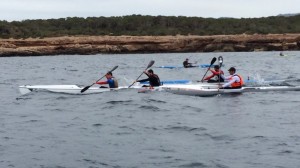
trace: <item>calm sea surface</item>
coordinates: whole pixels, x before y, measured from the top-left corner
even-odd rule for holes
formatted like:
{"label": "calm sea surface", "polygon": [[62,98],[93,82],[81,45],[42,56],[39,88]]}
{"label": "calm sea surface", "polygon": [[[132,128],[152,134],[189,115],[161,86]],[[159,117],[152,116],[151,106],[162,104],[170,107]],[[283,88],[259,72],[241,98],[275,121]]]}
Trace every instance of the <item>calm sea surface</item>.
{"label": "calm sea surface", "polygon": [[198,64],[209,64],[213,57],[223,56],[225,66],[224,70],[227,75],[229,66],[235,66],[240,74],[246,78],[250,77],[261,80],[286,79],[290,81],[283,84],[300,85],[300,52],[285,52],[290,56],[280,57],[278,52],[251,52],[247,53],[195,53],[173,54],[137,54],[77,56],[11,57],[0,58],[0,168],[14,167],[19,168],[159,168],[258,168],[300,168],[300,92],[285,92],[245,93],[240,95],[228,96],[201,97],[177,95],[165,92],[137,93],[135,89],[87,95],[73,95],[45,92],[35,92],[21,96],[18,90],[18,86],[28,84],[34,85],[41,84],[69,84],[90,85],[115,66],[120,66],[113,73],[119,80],[120,85],[129,85],[138,77],[148,64],[150,60],[155,60],[153,70],[160,76],[161,80],[186,79],[195,81],[201,79],[206,70],[198,68],[182,69],[161,69],[154,66],[171,65],[181,65],[185,58],[189,58],[191,62],[197,61]]}

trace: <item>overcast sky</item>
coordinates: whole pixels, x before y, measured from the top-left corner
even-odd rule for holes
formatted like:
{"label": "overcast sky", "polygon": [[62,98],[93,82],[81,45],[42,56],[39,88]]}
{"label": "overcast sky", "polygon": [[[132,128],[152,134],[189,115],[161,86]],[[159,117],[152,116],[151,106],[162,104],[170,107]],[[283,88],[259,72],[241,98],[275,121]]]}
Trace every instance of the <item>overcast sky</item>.
{"label": "overcast sky", "polygon": [[221,17],[246,18],[260,17],[275,16],[279,14],[300,13],[300,0],[0,0],[0,20],[7,20],[7,21],[31,19],[47,19],[54,18],[77,17],[122,16],[136,14],[158,16],[156,15],[171,16],[194,16],[207,18],[208,17],[218,18]]}

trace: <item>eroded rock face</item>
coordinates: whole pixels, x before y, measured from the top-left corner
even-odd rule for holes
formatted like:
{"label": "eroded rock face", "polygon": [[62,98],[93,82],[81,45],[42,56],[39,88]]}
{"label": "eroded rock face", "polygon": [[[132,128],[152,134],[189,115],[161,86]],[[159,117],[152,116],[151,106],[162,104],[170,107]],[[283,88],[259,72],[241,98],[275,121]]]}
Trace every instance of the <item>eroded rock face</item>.
{"label": "eroded rock face", "polygon": [[300,50],[300,34],[280,34],[258,35],[247,35],[244,34],[240,35],[226,35],[204,36],[86,36],[64,37],[58,37],[39,39],[0,39],[0,56],[29,56],[50,55],[73,54],[80,54],[85,55],[103,53],[152,53],[175,52],[217,52],[263,51]]}

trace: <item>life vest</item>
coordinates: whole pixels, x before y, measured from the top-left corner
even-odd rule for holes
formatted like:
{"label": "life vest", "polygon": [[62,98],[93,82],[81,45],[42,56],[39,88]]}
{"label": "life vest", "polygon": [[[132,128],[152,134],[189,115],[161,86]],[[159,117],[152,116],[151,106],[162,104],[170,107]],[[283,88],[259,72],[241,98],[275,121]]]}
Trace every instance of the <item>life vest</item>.
{"label": "life vest", "polygon": [[224,80],[221,75],[224,75],[224,72],[221,70],[218,71],[220,72],[214,71],[212,71],[214,76],[214,79],[217,81],[224,82]]}
{"label": "life vest", "polygon": [[114,77],[112,78],[114,82],[114,88],[118,88],[118,82]]}
{"label": "life vest", "polygon": [[240,82],[236,82],[236,81],[233,83],[231,85],[232,88],[239,88],[243,86],[244,84],[244,83],[243,79],[240,75],[236,74],[234,75],[229,79],[232,80],[233,76],[238,76],[240,80]]}
{"label": "life vest", "polygon": [[[118,88],[118,82],[113,76],[112,78],[107,80],[105,83],[107,83],[109,86],[109,88]],[[101,84],[103,84],[102,82]]]}

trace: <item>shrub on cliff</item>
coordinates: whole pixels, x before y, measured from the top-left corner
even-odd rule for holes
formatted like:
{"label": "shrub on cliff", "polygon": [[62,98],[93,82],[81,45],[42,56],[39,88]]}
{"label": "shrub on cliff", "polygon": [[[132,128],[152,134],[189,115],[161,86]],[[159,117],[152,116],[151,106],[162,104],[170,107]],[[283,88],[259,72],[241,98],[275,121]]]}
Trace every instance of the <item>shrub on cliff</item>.
{"label": "shrub on cliff", "polygon": [[48,37],[74,35],[112,35],[116,36],[121,35],[131,35],[135,36],[146,35],[174,35],[178,34],[185,35],[219,35],[242,34],[244,33],[249,34],[259,33],[257,34],[280,33],[300,33],[300,15],[288,17],[279,16],[275,17],[257,18],[243,18],[239,19],[229,18],[222,18],[216,19],[212,18],[190,17],[178,16],[180,17],[170,16],[153,16],[131,15],[132,16],[109,17],[90,17],[86,18],[72,17],[58,19],[36,20],[26,20],[19,22],[15,21],[11,22],[4,21],[0,21],[0,38],[11,38]]}

